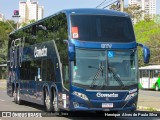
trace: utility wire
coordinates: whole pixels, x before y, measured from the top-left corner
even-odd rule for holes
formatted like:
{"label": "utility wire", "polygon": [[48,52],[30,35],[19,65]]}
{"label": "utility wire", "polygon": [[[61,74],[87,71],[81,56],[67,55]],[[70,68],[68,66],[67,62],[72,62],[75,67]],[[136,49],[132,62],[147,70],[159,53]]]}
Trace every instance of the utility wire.
{"label": "utility wire", "polygon": [[103,8],[103,9],[119,1],[119,0],[116,1],[104,7]]}
{"label": "utility wire", "polygon": [[96,8],[97,8],[102,5],[102,4],[106,2],[106,0],[103,1],[103,2],[99,4]]}
{"label": "utility wire", "polygon": [[108,1],[104,0],[103,2],[99,4],[96,8],[97,8],[103,5],[103,4],[107,4],[113,1],[113,0]]}
{"label": "utility wire", "polygon": [[8,20],[5,20],[14,31],[16,30],[9,22]]}

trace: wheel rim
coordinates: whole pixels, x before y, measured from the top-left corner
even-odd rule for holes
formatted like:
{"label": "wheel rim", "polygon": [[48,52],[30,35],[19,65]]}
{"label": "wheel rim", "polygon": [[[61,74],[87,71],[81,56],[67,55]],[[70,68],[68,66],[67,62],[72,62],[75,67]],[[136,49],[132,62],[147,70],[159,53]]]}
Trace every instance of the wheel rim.
{"label": "wheel rim", "polygon": [[45,103],[47,108],[48,110],[50,106],[50,101],[48,93],[46,93]]}
{"label": "wheel rim", "polygon": [[156,91],[160,90],[159,89],[157,84],[156,87]]}
{"label": "wheel rim", "polygon": [[17,95],[17,100],[18,102],[20,98],[19,94],[19,90],[18,88]]}
{"label": "wheel rim", "polygon": [[15,89],[13,94],[14,98],[15,103],[16,101],[16,93]]}
{"label": "wheel rim", "polygon": [[57,97],[56,93],[54,91],[54,100],[53,101],[54,111],[58,111],[58,110]]}

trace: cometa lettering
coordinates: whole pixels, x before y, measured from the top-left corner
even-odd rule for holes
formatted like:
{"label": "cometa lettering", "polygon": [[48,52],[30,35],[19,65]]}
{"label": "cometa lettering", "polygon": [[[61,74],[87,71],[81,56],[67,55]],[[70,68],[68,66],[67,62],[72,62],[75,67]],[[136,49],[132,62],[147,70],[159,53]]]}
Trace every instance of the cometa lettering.
{"label": "cometa lettering", "polygon": [[43,57],[47,56],[47,48],[45,48],[45,46],[41,49],[37,49],[39,48],[35,47],[34,51],[34,55],[35,59],[37,57]]}
{"label": "cometa lettering", "polygon": [[95,95],[98,97],[118,97],[118,94],[113,93],[111,94],[103,94],[99,92]]}

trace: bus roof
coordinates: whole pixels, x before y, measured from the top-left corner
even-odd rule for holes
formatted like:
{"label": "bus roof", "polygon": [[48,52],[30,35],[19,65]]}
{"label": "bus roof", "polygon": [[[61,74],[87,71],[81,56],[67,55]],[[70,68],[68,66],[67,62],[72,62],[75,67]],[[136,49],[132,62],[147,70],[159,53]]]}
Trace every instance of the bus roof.
{"label": "bus roof", "polygon": [[138,68],[141,70],[151,70],[160,69],[160,65],[149,65],[151,66],[146,66]]}
{"label": "bus roof", "polygon": [[82,8],[80,9],[72,9],[62,10],[65,12],[69,14],[87,14],[102,15],[116,16],[120,16],[123,17],[130,16],[126,13],[113,10],[102,9],[88,8]]}
{"label": "bus roof", "polygon": [[81,8],[77,9],[69,9],[63,10],[49,16],[35,22],[21,28],[18,28],[20,29],[14,31],[10,33],[10,35],[13,34],[18,31],[28,28],[33,25],[36,24],[37,24],[47,19],[56,15],[60,13],[65,13],[67,16],[71,14],[84,14],[88,15],[86,14],[95,15],[102,15],[115,16],[124,17],[128,17],[130,16],[126,13],[113,10],[102,9],[88,8]]}

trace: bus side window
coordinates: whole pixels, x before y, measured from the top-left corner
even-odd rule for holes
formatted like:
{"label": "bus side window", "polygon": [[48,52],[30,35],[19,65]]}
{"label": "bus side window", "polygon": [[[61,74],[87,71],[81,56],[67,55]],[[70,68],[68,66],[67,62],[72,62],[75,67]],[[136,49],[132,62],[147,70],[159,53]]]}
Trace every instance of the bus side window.
{"label": "bus side window", "polygon": [[42,77],[44,81],[55,81],[55,74],[54,65],[51,60],[52,59],[45,59],[47,60],[43,60],[43,64],[42,67],[43,65],[42,72]]}

